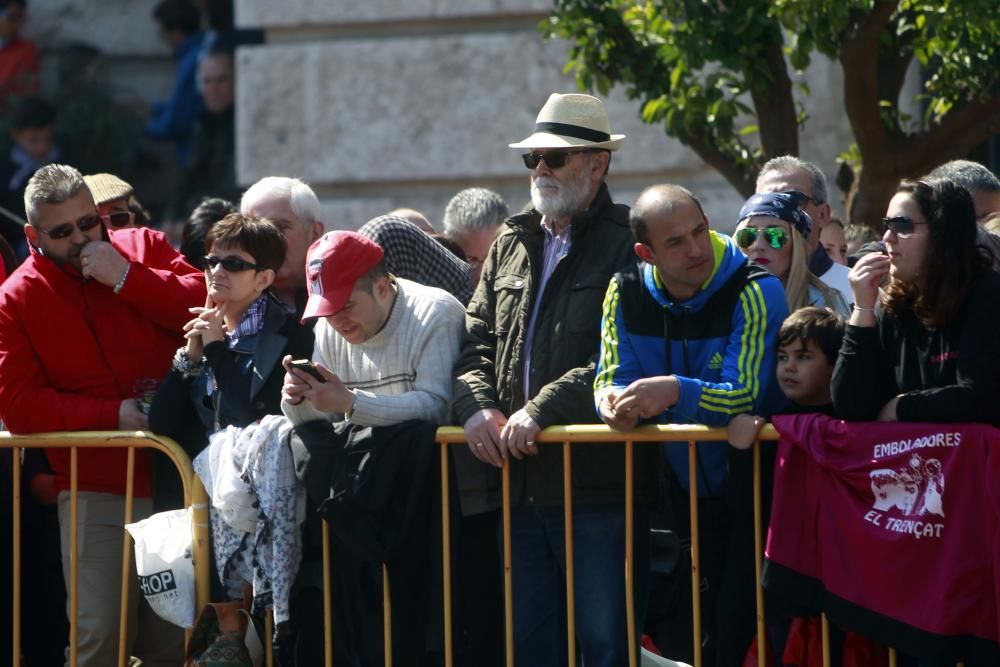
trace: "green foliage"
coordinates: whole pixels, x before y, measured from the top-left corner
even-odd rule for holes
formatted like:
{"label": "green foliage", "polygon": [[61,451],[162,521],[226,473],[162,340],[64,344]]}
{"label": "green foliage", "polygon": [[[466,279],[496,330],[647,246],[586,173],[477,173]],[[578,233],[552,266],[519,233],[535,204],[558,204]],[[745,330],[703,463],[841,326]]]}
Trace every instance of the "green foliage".
{"label": "green foliage", "polygon": [[756,132],[755,113],[747,104],[747,93],[754,89],[764,91],[774,82],[764,57],[764,48],[782,41],[780,26],[769,14],[767,0],[751,0],[731,4],[685,0],[664,0],[656,2],[556,0],[556,11],[541,27],[548,36],[571,40],[572,48],[567,70],[575,72],[578,87],[606,94],[613,84],[624,83],[628,97],[641,101],[642,117],[646,123],[662,123],[667,133],[686,144],[695,140],[716,147],[727,159],[743,168],[750,168],[760,160],[760,147],[746,143],[743,138]]}
{"label": "green foliage", "polygon": [[[788,32],[798,37],[793,41],[790,56],[797,69],[806,66],[812,49],[836,59],[844,41],[852,36],[878,6],[892,5],[892,13],[880,36],[879,52],[872,54],[872,67],[877,57],[882,59],[915,57],[928,75],[921,98],[929,112],[919,125],[924,128],[938,122],[949,110],[967,102],[984,99],[997,94],[1000,88],[1000,5],[994,0],[901,0],[897,2],[866,0],[840,0],[833,2],[818,0],[774,0],[773,11]],[[890,111],[895,113],[899,99],[888,99]]]}
{"label": "green foliage", "polygon": [[[808,95],[808,85],[779,78],[773,56],[775,45],[783,50],[792,69],[802,72],[816,52],[837,59],[873,26],[876,39],[866,41],[863,61],[877,72],[879,106],[872,120],[900,137],[939,125],[950,111],[1000,94],[1000,4],[995,0],[630,0],[556,0],[553,14],[540,26],[545,35],[570,41],[572,50],[565,71],[574,73],[579,87],[606,94],[613,85],[624,85],[627,96],[640,102],[643,121],[662,124],[667,133],[685,143],[707,147],[736,173],[750,173],[764,156],[785,149],[767,144],[784,138],[773,131],[779,96]],[[926,112],[918,118],[899,113],[899,96],[905,71],[914,58],[922,65],[924,88],[920,99]],[[845,71],[846,86],[859,72]],[[747,143],[758,135],[763,145]],[[805,119],[798,105],[797,123]]]}

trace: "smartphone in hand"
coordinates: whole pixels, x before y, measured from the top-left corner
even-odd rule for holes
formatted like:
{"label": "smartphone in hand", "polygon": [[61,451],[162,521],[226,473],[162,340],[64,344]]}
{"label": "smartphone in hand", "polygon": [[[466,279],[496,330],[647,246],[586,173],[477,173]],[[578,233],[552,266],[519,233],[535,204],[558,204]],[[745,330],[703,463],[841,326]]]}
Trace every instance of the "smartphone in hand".
{"label": "smartphone in hand", "polygon": [[298,359],[289,362],[290,367],[306,373],[319,382],[325,382],[326,380],[316,367],[313,362],[307,359]]}

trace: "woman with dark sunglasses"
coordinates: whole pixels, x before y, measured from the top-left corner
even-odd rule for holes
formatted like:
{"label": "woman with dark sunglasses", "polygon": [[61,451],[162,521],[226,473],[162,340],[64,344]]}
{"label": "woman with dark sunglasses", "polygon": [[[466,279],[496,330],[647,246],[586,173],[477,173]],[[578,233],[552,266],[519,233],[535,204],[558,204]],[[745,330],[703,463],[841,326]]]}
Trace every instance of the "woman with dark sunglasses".
{"label": "woman with dark sunglasses", "polygon": [[831,289],[808,269],[807,244],[812,219],[799,207],[801,203],[792,193],[778,192],[752,195],[741,210],[733,240],[750,261],[759,264],[778,277],[784,287],[790,313],[807,306],[826,307],[846,317],[849,313],[847,305],[837,291]]}
{"label": "woman with dark sunglasses", "polygon": [[[947,178],[927,181],[903,181],[889,204],[884,224],[883,253],[873,252],[859,259],[849,276],[856,301],[832,380],[832,395],[837,415],[848,420],[947,422],[982,422],[1000,426],[1000,412],[994,403],[1000,388],[1000,275],[991,271],[989,255],[977,244],[977,226],[971,195],[963,188]],[[889,281],[883,292],[878,287],[887,276]]]}
{"label": "woman with dark sunglasses", "polygon": [[[176,352],[173,366],[154,396],[149,421],[153,431],[175,438],[192,458],[208,444],[209,434],[231,425],[244,427],[270,414],[280,414],[280,394],[284,373],[280,361],[286,353],[296,358],[311,357],[313,345],[312,330],[303,326],[269,291],[276,273],[284,261],[286,245],[282,234],[272,222],[233,212],[210,229],[204,242],[209,254],[204,259],[208,299],[204,307],[191,309],[196,316],[184,326],[187,344]],[[158,484],[156,500],[166,502],[169,494],[161,494]]]}

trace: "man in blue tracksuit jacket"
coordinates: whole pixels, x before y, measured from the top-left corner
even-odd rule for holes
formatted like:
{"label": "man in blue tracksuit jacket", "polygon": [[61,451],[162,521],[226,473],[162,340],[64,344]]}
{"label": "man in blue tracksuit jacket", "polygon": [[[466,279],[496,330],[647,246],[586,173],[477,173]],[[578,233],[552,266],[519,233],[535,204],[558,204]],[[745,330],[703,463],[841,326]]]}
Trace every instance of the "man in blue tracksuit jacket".
{"label": "man in blue tracksuit jacket", "polygon": [[[785,293],[779,280],[761,267],[749,263],[730,238],[711,230],[700,203],[690,191],[678,186],[657,185],[642,192],[630,214],[630,225],[636,239],[635,252],[643,262],[613,276],[604,300],[599,363],[595,380],[595,404],[603,421],[620,431],[634,428],[640,421],[725,426],[735,414],[747,412],[768,415],[783,404],[774,379],[778,329],[788,313]],[[727,473],[728,446],[723,443],[701,443],[698,447],[698,496],[722,496]],[[702,545],[705,559],[725,559],[727,546],[734,541],[735,524],[721,499],[716,498],[713,505],[720,510],[718,523],[707,530],[718,534],[718,545]],[[665,455],[681,488],[689,488],[687,443],[664,444]],[[703,564],[703,571],[710,577],[726,578],[721,562],[717,574]],[[725,584],[710,580],[712,599]],[[714,514],[703,512],[703,521]]]}

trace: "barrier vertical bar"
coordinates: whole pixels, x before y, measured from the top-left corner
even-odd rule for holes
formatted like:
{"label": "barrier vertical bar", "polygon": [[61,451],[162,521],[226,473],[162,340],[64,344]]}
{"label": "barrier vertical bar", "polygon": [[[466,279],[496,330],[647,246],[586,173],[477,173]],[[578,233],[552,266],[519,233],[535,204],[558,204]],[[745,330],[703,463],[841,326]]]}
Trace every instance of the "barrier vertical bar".
{"label": "barrier vertical bar", "polygon": [[20,653],[21,617],[21,589],[20,585],[21,555],[21,447],[13,447],[12,452],[12,550],[13,577],[12,586],[12,607],[13,611],[12,628],[12,656],[11,665],[17,665],[21,664]]}
{"label": "barrier vertical bar", "polygon": [[567,619],[567,645],[568,665],[576,665],[575,604],[575,579],[572,506],[572,471],[571,442],[564,440],[563,448],[564,541],[565,550]]}
{"label": "barrier vertical bar", "polygon": [[821,616],[822,657],[822,661],[823,667],[831,667],[832,660],[831,655],[830,633],[829,620],[824,612]]}
{"label": "barrier vertical bar", "polygon": [[502,483],[502,505],[504,582],[505,604],[505,639],[506,661],[507,667],[514,667],[513,625],[512,559],[511,546],[511,504],[509,458],[505,458],[501,469]]}
{"label": "barrier vertical bar", "polygon": [[322,518],[322,537],[323,543],[322,548],[323,568],[324,572],[323,583],[324,631],[324,667],[332,667],[333,661],[332,630],[332,604],[330,575],[331,569],[330,537],[328,522]]}
{"label": "barrier vertical bar", "polygon": [[391,595],[389,574],[385,563],[382,563],[381,569],[382,573],[383,589],[384,658],[384,663],[386,667],[392,667],[392,651],[393,647],[392,634]]}
{"label": "barrier vertical bar", "polygon": [[700,584],[701,579],[700,570],[700,552],[698,514],[697,456],[696,441],[689,439],[689,458],[688,462],[689,484],[689,508],[691,540],[691,559],[693,630],[693,652],[695,667],[701,667],[702,665]]}
{"label": "barrier vertical bar", "polygon": [[78,485],[78,448],[74,446],[70,451],[70,540],[69,551],[70,573],[70,608],[69,612],[70,630],[69,645],[70,653],[70,667],[78,667],[78,654],[77,650],[78,630],[77,626],[78,614]]}
{"label": "barrier vertical bar", "polygon": [[755,581],[757,628],[758,664],[763,665],[768,664],[766,654],[767,640],[764,595],[762,585],[763,549],[763,521],[761,469],[761,443],[758,438],[753,445],[753,510],[755,558]]}
{"label": "barrier vertical bar", "polygon": [[197,610],[201,609],[210,602],[210,580],[211,576],[210,559],[210,549],[211,539],[210,534],[208,497],[207,492],[200,478],[195,474],[191,478],[190,491],[190,504],[192,515],[192,525],[194,553],[194,564],[196,575],[196,594]]}
{"label": "barrier vertical bar", "polygon": [[[131,575],[131,561],[130,538],[127,530],[123,528],[122,567],[120,585],[120,607],[118,653],[118,667],[126,667],[128,613]],[[133,517],[133,506],[135,451],[135,447],[128,447],[127,457],[126,483],[124,525],[132,523]]]}
{"label": "barrier vertical bar", "polygon": [[273,611],[273,607],[268,606],[265,612],[265,635],[264,644],[266,667],[274,667],[273,644],[274,624]]}
{"label": "barrier vertical bar", "polygon": [[628,439],[625,443],[625,594],[629,667],[637,667],[637,652],[634,581],[634,541],[635,537],[634,524],[634,442]]}
{"label": "barrier vertical bar", "polygon": [[440,457],[441,495],[443,591],[444,651],[445,667],[453,667],[452,626],[451,554],[449,469],[448,464],[448,444],[441,441],[439,445]]}

